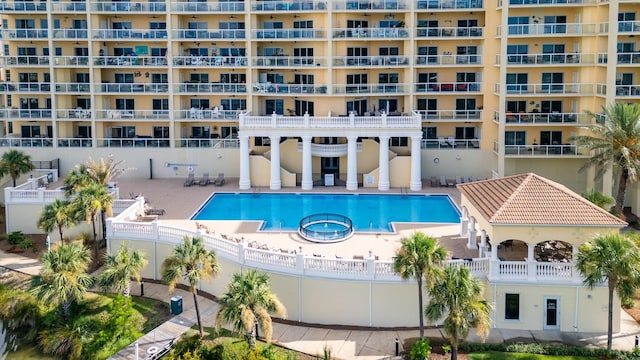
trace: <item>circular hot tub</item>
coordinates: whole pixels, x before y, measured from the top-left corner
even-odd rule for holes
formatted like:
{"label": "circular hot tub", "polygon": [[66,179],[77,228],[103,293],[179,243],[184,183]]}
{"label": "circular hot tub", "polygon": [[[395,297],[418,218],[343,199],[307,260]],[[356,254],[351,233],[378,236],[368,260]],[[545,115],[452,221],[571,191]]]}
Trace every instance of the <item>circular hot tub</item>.
{"label": "circular hot tub", "polygon": [[354,231],[352,224],[352,220],[345,216],[337,214],[325,213],[320,214],[315,214],[305,217],[300,220],[298,231],[301,237],[309,241],[319,243],[333,243],[343,241],[347,239],[353,235]]}

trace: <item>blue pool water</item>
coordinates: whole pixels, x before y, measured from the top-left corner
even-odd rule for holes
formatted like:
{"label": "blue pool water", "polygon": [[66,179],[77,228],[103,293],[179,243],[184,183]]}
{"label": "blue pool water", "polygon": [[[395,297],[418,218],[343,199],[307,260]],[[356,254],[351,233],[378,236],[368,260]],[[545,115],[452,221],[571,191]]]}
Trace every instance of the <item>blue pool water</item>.
{"label": "blue pool water", "polygon": [[460,214],[448,195],[411,195],[345,194],[261,194],[239,193],[219,193],[213,195],[198,211],[191,219],[196,220],[264,220],[261,230],[272,231],[294,231],[298,228],[300,220],[305,216],[321,213],[333,213],[347,216],[352,220],[355,231],[365,232],[369,231],[380,232],[392,231],[390,222],[451,223],[458,223]]}

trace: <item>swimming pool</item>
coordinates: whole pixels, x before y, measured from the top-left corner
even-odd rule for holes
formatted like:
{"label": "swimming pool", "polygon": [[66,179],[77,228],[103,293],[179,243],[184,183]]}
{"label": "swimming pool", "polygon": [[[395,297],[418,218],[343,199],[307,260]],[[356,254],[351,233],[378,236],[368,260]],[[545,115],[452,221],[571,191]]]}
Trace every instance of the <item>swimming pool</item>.
{"label": "swimming pool", "polygon": [[261,231],[296,231],[303,217],[320,213],[332,213],[350,217],[356,232],[393,232],[391,222],[445,223],[450,224],[459,223],[460,213],[448,195],[408,195],[352,194],[280,194],[266,193],[262,194],[242,193],[216,193],[193,215],[192,220],[263,220]]}

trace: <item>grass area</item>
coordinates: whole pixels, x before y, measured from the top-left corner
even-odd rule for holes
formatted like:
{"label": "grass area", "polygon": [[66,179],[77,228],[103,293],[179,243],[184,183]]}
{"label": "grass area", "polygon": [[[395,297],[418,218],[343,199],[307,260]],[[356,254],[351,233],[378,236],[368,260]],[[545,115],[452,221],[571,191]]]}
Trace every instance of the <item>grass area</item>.
{"label": "grass area", "polygon": [[492,352],[484,352],[480,353],[473,353],[467,355],[469,360],[599,360],[596,358],[591,357],[569,356],[554,356],[534,354],[514,353]]}
{"label": "grass area", "polygon": [[47,356],[42,354],[36,349],[32,347],[28,348],[24,347],[19,349],[15,352],[11,352],[7,354],[6,360],[57,360],[56,358]]}

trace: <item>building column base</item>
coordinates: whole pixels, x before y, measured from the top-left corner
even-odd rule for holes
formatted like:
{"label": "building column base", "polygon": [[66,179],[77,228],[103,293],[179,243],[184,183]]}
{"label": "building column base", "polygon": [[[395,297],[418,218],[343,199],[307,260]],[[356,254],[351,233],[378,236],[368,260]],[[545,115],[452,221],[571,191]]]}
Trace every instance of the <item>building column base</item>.
{"label": "building column base", "polygon": [[313,188],[313,181],[305,182],[303,181],[301,184],[302,191],[303,190],[312,190]]}
{"label": "building column base", "polygon": [[280,182],[276,182],[274,183],[270,183],[270,190],[280,190],[281,188],[281,184]]}
{"label": "building column base", "polygon": [[349,190],[358,190],[358,185],[357,181],[353,182],[351,182],[347,181],[346,185],[346,189]]}
{"label": "building column base", "polygon": [[420,181],[418,182],[411,182],[410,185],[410,190],[413,191],[421,191],[422,189],[422,182]]}
{"label": "building column base", "polygon": [[380,182],[378,185],[378,190],[382,191],[386,191],[390,189],[390,183],[388,182]]}
{"label": "building column base", "polygon": [[249,181],[240,181],[239,184],[239,189],[242,190],[246,190],[251,189],[251,182]]}

